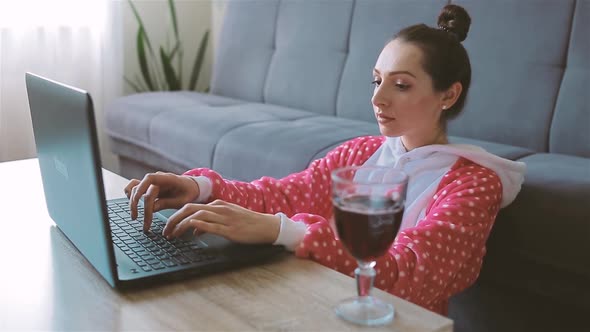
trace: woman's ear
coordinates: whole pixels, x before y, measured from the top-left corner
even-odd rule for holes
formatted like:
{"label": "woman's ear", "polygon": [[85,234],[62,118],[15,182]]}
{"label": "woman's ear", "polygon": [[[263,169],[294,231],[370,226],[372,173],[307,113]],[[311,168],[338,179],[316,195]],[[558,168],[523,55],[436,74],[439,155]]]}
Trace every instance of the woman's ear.
{"label": "woman's ear", "polygon": [[462,86],[460,82],[456,82],[452,84],[450,88],[445,91],[442,96],[441,103],[441,109],[446,110],[446,109],[450,109],[455,103],[461,94],[462,90]]}

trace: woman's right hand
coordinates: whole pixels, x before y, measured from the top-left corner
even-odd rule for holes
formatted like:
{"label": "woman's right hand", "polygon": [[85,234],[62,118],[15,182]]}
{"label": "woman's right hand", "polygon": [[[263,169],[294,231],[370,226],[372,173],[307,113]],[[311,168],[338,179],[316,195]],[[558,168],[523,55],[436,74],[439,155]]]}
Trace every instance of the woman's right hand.
{"label": "woman's right hand", "polygon": [[189,177],[177,175],[172,173],[157,172],[146,174],[142,180],[132,179],[124,190],[126,195],[129,199],[129,205],[132,219],[134,220],[138,217],[137,208],[140,198],[144,197],[144,223],[143,228],[146,233],[150,228],[152,223],[153,213],[165,209],[178,209],[190,202],[192,202],[198,197],[200,192],[198,184],[194,180]]}

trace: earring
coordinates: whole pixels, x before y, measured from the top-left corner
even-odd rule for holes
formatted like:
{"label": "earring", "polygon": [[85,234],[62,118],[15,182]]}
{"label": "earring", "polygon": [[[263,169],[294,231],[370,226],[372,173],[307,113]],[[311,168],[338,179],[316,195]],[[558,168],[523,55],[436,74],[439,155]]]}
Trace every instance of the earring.
{"label": "earring", "polygon": [[442,107],[443,110],[446,110],[447,108],[446,104],[445,106],[444,104]]}

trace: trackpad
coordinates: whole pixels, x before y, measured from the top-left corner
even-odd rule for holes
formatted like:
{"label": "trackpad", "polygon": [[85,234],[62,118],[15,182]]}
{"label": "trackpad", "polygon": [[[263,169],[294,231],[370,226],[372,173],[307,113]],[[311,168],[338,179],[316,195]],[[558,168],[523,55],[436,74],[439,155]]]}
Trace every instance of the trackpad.
{"label": "trackpad", "polygon": [[208,233],[204,233],[196,237],[193,241],[198,241],[199,245],[204,245],[206,249],[207,247],[212,248],[221,248],[229,246],[233,244],[232,242],[220,236]]}
{"label": "trackpad", "polygon": [[[194,229],[191,228],[181,235],[179,238],[185,241],[191,241],[193,246],[196,250],[196,247],[206,249],[204,248],[217,249],[222,248],[228,246],[232,244],[232,242],[222,237],[215,235],[207,233],[202,234],[198,236],[194,236],[193,233]],[[167,223],[168,218],[174,214],[178,210],[172,209],[166,209],[155,213],[157,217]]]}

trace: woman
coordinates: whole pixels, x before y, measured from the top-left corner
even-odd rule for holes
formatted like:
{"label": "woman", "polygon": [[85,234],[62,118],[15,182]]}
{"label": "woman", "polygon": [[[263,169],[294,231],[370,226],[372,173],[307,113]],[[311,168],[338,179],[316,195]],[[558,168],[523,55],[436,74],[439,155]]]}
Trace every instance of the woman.
{"label": "woman", "polygon": [[[314,162],[304,171],[279,179],[264,177],[250,183],[226,180],[210,169],[194,169],[181,176],[165,173],[147,174],[142,181],[132,180],[126,188],[133,218],[137,218],[137,205],[140,198],[144,198],[144,228],[149,230],[153,211],[169,208],[182,208],[169,219],[163,234],[171,239],[189,230],[214,233],[241,243],[270,243],[283,245],[300,257],[310,258],[322,264],[352,276],[356,265],[336,237],[329,222],[332,215],[330,172],[339,167],[354,165],[383,165],[403,170],[410,176],[405,211],[400,232],[386,255],[377,261],[375,286],[441,314],[446,314],[448,299],[474,282],[480,270],[486,241],[499,209],[511,203],[519,191],[523,180],[524,164],[502,159],[473,146],[448,144],[445,122],[461,112],[470,83],[471,71],[468,56],[461,43],[466,37],[471,21],[463,7],[447,4],[439,16],[437,29],[421,24],[408,27],[399,32],[384,48],[378,57],[373,73],[375,85],[372,104],[382,137],[361,137],[348,141]],[[212,202],[208,204],[194,204],[190,202]]]}

